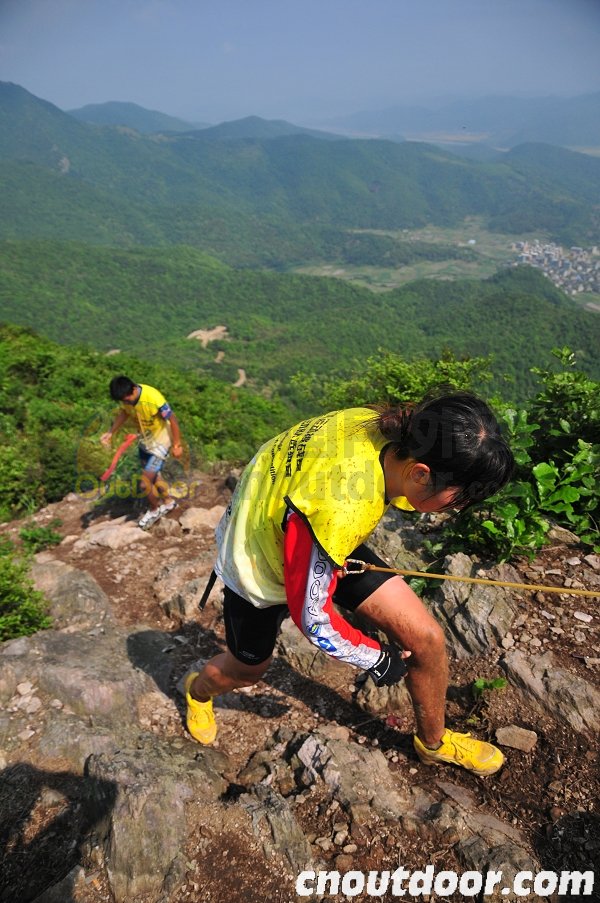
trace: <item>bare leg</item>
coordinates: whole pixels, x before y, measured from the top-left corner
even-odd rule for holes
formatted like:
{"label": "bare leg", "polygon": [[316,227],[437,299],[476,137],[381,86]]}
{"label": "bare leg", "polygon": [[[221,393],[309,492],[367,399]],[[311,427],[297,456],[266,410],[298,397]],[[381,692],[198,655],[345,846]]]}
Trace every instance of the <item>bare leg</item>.
{"label": "bare leg", "polygon": [[250,666],[239,661],[227,650],[208,661],[189,688],[190,696],[200,702],[205,702],[214,696],[225,693],[237,688],[251,686],[259,681],[266,671],[271,661],[271,657],[258,665]]}
{"label": "bare leg", "polygon": [[388,580],[361,604],[358,611],[389,636],[395,643],[412,653],[407,661],[408,667],[406,682],[414,707],[418,737],[427,747],[434,748],[439,745],[445,726],[445,701],[448,682],[448,664],[443,630],[421,601],[400,576]]}
{"label": "bare leg", "polygon": [[151,510],[156,510],[164,500],[161,491],[166,494],[164,488],[166,485],[158,473],[147,471],[143,471],[140,480],[142,489],[142,493],[146,496],[149,506]]}

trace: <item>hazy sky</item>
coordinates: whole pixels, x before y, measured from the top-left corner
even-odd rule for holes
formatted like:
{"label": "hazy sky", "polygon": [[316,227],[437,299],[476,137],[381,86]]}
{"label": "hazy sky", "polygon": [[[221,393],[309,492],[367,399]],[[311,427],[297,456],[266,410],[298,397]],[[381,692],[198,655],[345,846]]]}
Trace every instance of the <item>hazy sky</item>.
{"label": "hazy sky", "polygon": [[112,100],[127,101],[194,121],[216,122],[252,114],[310,124],[332,116],[407,102],[418,102],[430,96],[505,94],[566,96],[600,90],[600,0],[0,0],[0,80],[14,82],[63,109]]}

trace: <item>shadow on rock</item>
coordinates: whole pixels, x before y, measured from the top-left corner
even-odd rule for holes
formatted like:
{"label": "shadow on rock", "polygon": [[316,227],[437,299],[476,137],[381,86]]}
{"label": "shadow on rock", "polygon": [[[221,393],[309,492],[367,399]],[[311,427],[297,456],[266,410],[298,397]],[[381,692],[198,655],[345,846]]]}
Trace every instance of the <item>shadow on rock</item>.
{"label": "shadow on rock", "polygon": [[73,889],[80,872],[79,867],[98,840],[102,839],[117,795],[117,787],[113,782],[66,772],[43,771],[27,763],[20,763],[7,767],[0,775],[0,902],[5,903],[31,903],[70,903],[74,900]]}
{"label": "shadow on rock", "polygon": [[[555,871],[569,871],[594,873],[597,869],[600,852],[600,815],[592,812],[576,811],[561,817],[547,829],[547,836],[537,844],[542,867]],[[575,888],[571,889],[569,894],[561,894],[560,899],[579,894],[586,894],[585,884],[579,890]],[[599,895],[588,898],[599,900]]]}
{"label": "shadow on rock", "polygon": [[116,495],[112,494],[99,501],[88,510],[81,518],[82,529],[86,529],[93,523],[101,518],[106,517],[112,520],[125,516],[128,521],[137,521],[147,506],[146,501],[142,499],[120,498]]}
{"label": "shadow on rock", "polygon": [[197,625],[187,630],[185,625],[170,632],[142,629],[130,634],[127,638],[127,654],[133,666],[149,675],[164,694],[178,702],[180,698],[175,682],[191,669],[185,662],[191,663],[200,658],[207,660],[223,651],[223,645],[212,630],[197,629]]}

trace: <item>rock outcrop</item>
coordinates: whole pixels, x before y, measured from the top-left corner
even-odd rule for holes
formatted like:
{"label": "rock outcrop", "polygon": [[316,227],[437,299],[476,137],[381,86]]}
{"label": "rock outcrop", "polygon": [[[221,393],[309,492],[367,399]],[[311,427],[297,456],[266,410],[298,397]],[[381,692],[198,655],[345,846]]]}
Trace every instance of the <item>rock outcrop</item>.
{"label": "rock outcrop", "polygon": [[[432,771],[421,766],[411,752],[412,705],[405,685],[382,689],[315,649],[287,618],[282,626],[271,676],[250,691],[228,694],[220,702],[217,714],[228,741],[207,749],[194,742],[184,730],[183,675],[223,647],[218,586],[211,595],[204,626],[199,625],[195,609],[214,556],[207,532],[224,507],[216,504],[209,509],[188,509],[172,521],[177,526],[141,536],[148,550],[169,539],[174,550],[196,541],[192,555],[156,561],[144,585],[152,595],[158,618],[171,617],[171,626],[124,622],[114,599],[85,568],[88,555],[108,555],[129,545],[130,523],[97,525],[69,544],[78,568],[45,552],[36,559],[31,575],[49,599],[54,629],[0,644],[0,856],[0,901],[43,903],[181,903],[188,900],[296,900],[294,880],[303,869],[374,870],[392,862],[424,869],[431,857],[437,869],[502,871],[502,884],[486,900],[512,900],[511,878],[517,872],[553,867],[526,827],[502,808],[503,772],[488,794],[474,777],[448,769]],[[548,648],[534,651],[520,640],[521,600],[503,589],[447,583],[437,588],[429,604],[445,628],[457,671],[485,661],[495,674],[502,667],[517,705],[496,726],[499,743],[504,738],[524,776],[558,722],[580,740],[582,756],[600,727],[600,695],[594,683],[568,670]],[[419,551],[405,547],[394,533],[391,560],[418,568]],[[540,626],[583,623],[557,605],[540,618]],[[460,554],[443,564],[449,574],[479,573],[478,566]],[[483,572],[489,577],[519,580],[519,574],[506,567]],[[130,558],[115,583],[120,591],[134,571]],[[382,554],[391,523],[388,518],[375,537]],[[259,723],[255,748],[242,740]],[[557,828],[547,843],[565,843]],[[595,555],[583,565],[597,575]],[[566,818],[565,810],[555,802],[556,820]],[[548,727],[530,730],[540,716]],[[590,827],[578,827],[589,845]],[[515,634],[514,648],[507,648],[506,637]]]}

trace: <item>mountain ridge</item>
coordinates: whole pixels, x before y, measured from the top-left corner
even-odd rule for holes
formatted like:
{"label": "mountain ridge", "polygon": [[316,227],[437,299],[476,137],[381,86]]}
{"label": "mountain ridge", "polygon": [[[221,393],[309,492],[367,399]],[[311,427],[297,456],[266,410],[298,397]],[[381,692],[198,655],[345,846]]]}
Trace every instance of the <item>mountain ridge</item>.
{"label": "mountain ridge", "polygon": [[131,102],[109,101],[102,103],[88,104],[78,108],[67,110],[68,114],[81,121],[101,125],[130,127],[141,133],[174,132],[183,132],[208,127],[208,124],[192,122],[155,110],[151,110]]}
{"label": "mountain ridge", "polygon": [[[0,158],[10,170],[10,190],[27,199],[27,178],[14,165],[32,163],[62,177],[72,190],[88,191],[89,186],[115,198],[116,212],[126,198],[132,215],[146,222],[155,242],[197,244],[214,251],[211,229],[226,220],[229,243],[236,234],[250,247],[257,231],[270,224],[277,249],[270,257],[275,265],[289,264],[302,229],[310,231],[312,243],[325,247],[321,229],[397,229],[456,224],[467,216],[484,215],[490,228],[519,233],[522,221],[534,221],[537,228],[566,243],[596,244],[600,231],[590,196],[600,192],[600,160],[555,147],[552,167],[546,162],[539,172],[531,159],[525,175],[509,156],[497,164],[468,161],[428,143],[406,142],[401,144],[380,140],[321,140],[305,133],[235,140],[198,132],[153,136],[85,124],[17,87],[0,85]],[[41,198],[31,195],[18,212],[21,237],[35,237],[49,220],[28,213],[29,206],[39,206]],[[0,219],[0,237],[15,237],[13,208]],[[566,183],[561,168],[584,173]],[[91,207],[99,231],[105,230],[105,223]],[[60,190],[60,181],[52,183],[56,196]],[[60,237],[78,239],[74,231]],[[116,231],[127,231],[121,220]],[[62,219],[48,211],[50,220]],[[290,250],[281,253],[286,240]]]}
{"label": "mountain ridge", "polygon": [[600,92],[591,92],[566,98],[553,96],[530,98],[496,95],[461,100],[432,102],[428,105],[396,104],[379,110],[361,111],[342,117],[335,117],[323,123],[323,127],[343,129],[346,133],[354,131],[375,136],[398,133],[423,140],[433,140],[432,136],[450,132],[458,138],[462,135],[496,146],[511,147],[524,142],[538,142],[571,146],[600,145]]}

